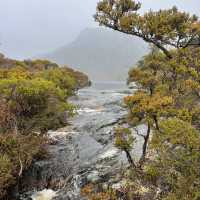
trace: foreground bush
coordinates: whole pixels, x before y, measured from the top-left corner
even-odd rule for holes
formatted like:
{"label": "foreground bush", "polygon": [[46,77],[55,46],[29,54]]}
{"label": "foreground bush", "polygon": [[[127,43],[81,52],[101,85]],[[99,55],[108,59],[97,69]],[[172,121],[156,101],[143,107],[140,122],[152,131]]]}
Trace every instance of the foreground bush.
{"label": "foreground bush", "polygon": [[[49,129],[49,125],[45,122],[48,120],[54,121],[52,119],[60,116],[64,111],[69,109],[69,105],[66,101],[66,96],[63,90],[56,86],[53,82],[42,79],[30,79],[32,80],[24,79],[16,79],[4,79],[0,80],[0,98],[3,99],[5,103],[8,107],[10,112],[13,117],[9,123],[11,130],[17,130],[21,132],[28,132],[32,130],[38,131],[43,133],[45,131]],[[56,120],[55,122],[55,129],[57,127]],[[8,125],[7,122],[3,126]],[[51,124],[52,128],[54,125]]]}
{"label": "foreground bush", "polygon": [[23,171],[28,169],[28,168],[32,163],[32,161],[38,157],[41,157],[40,152],[42,153],[41,148],[43,140],[41,137],[31,135],[27,136],[18,135],[14,134],[7,134],[5,135],[1,135],[0,138],[0,198],[1,198],[6,195],[8,195],[7,191],[10,187],[15,185],[22,175]]}
{"label": "foreground bush", "polygon": [[0,58],[0,198],[2,198],[9,194],[8,190],[15,186],[19,181],[24,171],[28,169],[34,160],[41,158],[46,153],[43,150],[43,143],[45,143],[45,133],[50,129],[55,129],[67,125],[68,118],[75,114],[75,107],[68,102],[68,98],[76,92],[76,90],[89,84],[88,77],[82,73],[73,70],[67,67],[60,68],[57,64],[45,60],[25,61],[19,61],[8,59],[1,55]]}

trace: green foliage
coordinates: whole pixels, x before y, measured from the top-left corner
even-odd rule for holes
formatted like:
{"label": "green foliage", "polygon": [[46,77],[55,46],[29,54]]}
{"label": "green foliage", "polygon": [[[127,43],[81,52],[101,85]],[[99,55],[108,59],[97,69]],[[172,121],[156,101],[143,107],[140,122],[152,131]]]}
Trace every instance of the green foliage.
{"label": "green foliage", "polygon": [[[135,82],[138,87],[138,91],[124,99],[129,112],[128,118],[128,122],[135,127],[141,124],[147,125],[147,133],[143,135],[136,133],[144,138],[143,153],[141,161],[145,161],[147,149],[151,148],[153,155],[148,163],[140,162],[144,168],[144,176],[155,184],[159,183],[159,186],[162,190],[162,195],[158,198],[163,199],[171,199],[195,200],[199,199],[200,178],[200,150],[199,142],[200,132],[200,106],[199,102],[200,94],[200,72],[199,68],[200,64],[200,22],[197,16],[178,10],[175,6],[169,9],[154,11],[150,10],[142,15],[139,11],[141,4],[133,0],[101,0],[97,5],[97,11],[95,17],[99,24],[124,33],[142,38],[145,41],[153,45],[151,52],[138,63],[137,68],[130,69],[128,82]],[[125,144],[123,136],[119,134],[117,139],[122,148],[129,146],[129,141],[125,137]]]}
{"label": "green foliage", "polygon": [[[152,181],[153,184],[157,184],[157,180],[161,180],[162,184],[161,188],[165,188],[160,199],[182,199],[187,200],[198,199],[200,182],[199,175],[200,175],[199,164],[200,156],[199,151],[200,147],[199,144],[200,134],[199,129],[200,125],[199,120],[199,98],[200,86],[199,82],[200,78],[199,68],[200,60],[200,48],[188,48],[184,49],[174,50],[169,51],[174,56],[168,60],[165,55],[158,51],[154,50],[141,61],[136,69],[132,69],[129,73],[129,81],[135,81],[138,86],[138,91],[132,95],[125,98],[125,102],[129,110],[129,120],[135,127],[140,123],[144,123],[150,125],[152,134],[151,145],[149,146],[150,139],[148,142],[148,146],[155,155],[153,160],[149,163],[145,163],[144,172],[148,181]],[[146,143],[146,137],[144,137]]]}
{"label": "green foliage", "polygon": [[[55,86],[52,82],[41,79],[33,79],[29,80],[23,79],[2,79],[0,82],[0,94],[1,92],[0,98],[5,99],[11,113],[14,116],[13,119],[13,126],[17,126],[18,130],[23,132],[23,131],[27,132],[34,129],[40,127],[41,120],[32,122],[33,120],[38,118],[38,116],[43,117],[45,114],[48,119],[48,112],[53,115],[62,110],[61,108],[67,108],[67,103],[65,103],[65,95],[63,91],[59,88]],[[54,103],[55,105],[53,109],[51,108]],[[10,127],[11,129],[15,127]],[[58,108],[57,111],[55,108]]]}
{"label": "green foliage", "polygon": [[113,29],[124,33],[140,37],[144,40],[153,44],[162,50],[167,56],[167,57],[171,58],[172,56],[167,49],[167,46],[176,47],[174,48],[186,47],[192,44],[191,41],[199,38],[199,24],[198,17],[194,15],[190,17],[190,14],[178,10],[175,6],[170,9],[155,11],[150,10],[142,15],[138,13],[142,4],[132,0],[119,1],[117,0],[101,0],[97,6],[97,11],[95,16],[95,20],[99,22],[99,24]]}
{"label": "green foliage", "polygon": [[160,172],[163,178],[165,178],[166,183],[170,188],[170,192],[164,195],[163,199],[173,199],[185,199],[190,200],[196,199],[196,195],[199,193],[200,181],[199,177],[200,171],[199,172],[200,161],[200,145],[199,143],[200,135],[199,131],[194,128],[189,122],[186,122],[176,118],[172,118],[161,122],[160,127],[162,134],[158,133],[154,134],[151,144],[151,147],[158,152],[156,163],[154,169]]}
{"label": "green foliage", "polygon": [[67,95],[72,95],[73,91],[76,86],[76,81],[74,77],[72,76],[70,76],[69,72],[64,68],[58,69],[60,68],[54,68],[56,69],[51,69],[45,70],[41,76],[45,79],[49,81],[52,81],[55,85],[63,90],[64,90]]}
{"label": "green foliage", "polygon": [[12,174],[12,164],[9,158],[7,157],[9,156],[4,155],[0,155],[0,198],[4,196],[5,194],[6,196],[6,188],[10,186],[10,185],[14,183],[14,178]]}
{"label": "green foliage", "polygon": [[58,68],[59,66],[46,60],[24,61],[25,62],[10,60],[2,57],[0,67],[0,96],[1,102],[5,104],[5,105],[2,111],[6,109],[6,113],[9,113],[9,118],[3,119],[3,112],[2,115],[2,120],[0,123],[0,129],[3,131],[12,131],[17,129],[21,132],[28,133],[34,130],[35,131],[44,133],[49,129],[55,129],[65,125],[66,121],[65,116],[70,116],[74,114],[74,106],[67,102],[67,98],[75,92],[79,88],[88,84],[88,77],[82,73],[73,70],[67,67]]}
{"label": "green foliage", "polygon": [[155,185],[157,180],[161,175],[160,171],[154,166],[152,165],[148,165],[144,167],[145,177],[146,180],[154,183]]}
{"label": "green foliage", "polygon": [[[196,118],[199,109],[199,105],[197,103],[199,99],[199,85],[198,81],[200,77],[198,70],[200,62],[200,48],[188,48],[176,51],[172,51],[174,56],[169,60],[163,55],[158,52],[158,56],[152,56],[152,53],[145,57],[142,65],[139,65],[138,68],[134,69],[129,72],[129,81],[136,81],[137,86],[138,84],[139,91],[132,96],[125,98],[125,102],[128,106],[130,110],[130,114],[136,116],[139,112],[139,116],[143,118],[149,116],[160,116],[164,117],[169,116],[176,116],[188,121],[192,120],[192,123],[198,125]],[[196,103],[196,107],[192,106]],[[144,74],[148,74],[145,77]]]}
{"label": "green foliage", "polygon": [[156,117],[158,117],[165,114],[173,104],[173,98],[170,96],[163,96],[159,93],[156,93],[152,95],[149,95],[148,93],[140,91],[138,91],[132,96],[127,96],[124,100],[127,106],[129,107],[130,111],[130,115],[129,117],[133,119],[133,117],[135,121],[139,123],[140,122],[144,123],[145,122],[151,122]]}
{"label": "green foliage", "polygon": [[134,138],[130,129],[121,127],[117,127],[119,128],[116,128],[115,133],[115,146],[118,148],[122,150],[126,150],[129,151],[133,148],[133,144],[135,140],[135,138]]}
{"label": "green foliage", "polygon": [[131,153],[130,153],[133,147],[133,146],[135,139],[132,134],[131,130],[129,128],[119,127],[115,129],[115,146],[119,149],[125,152],[129,163],[132,167],[136,168],[136,166],[133,159],[132,158]]}
{"label": "green foliage", "polygon": [[112,189],[106,190],[108,191],[103,191],[102,189],[98,188],[98,185],[89,184],[87,185],[83,188],[82,187],[81,194],[81,195],[89,200],[116,200],[118,199],[115,191]]}
{"label": "green foliage", "polygon": [[[199,164],[200,157],[199,150],[200,149],[199,142],[200,137],[199,126],[199,94],[200,90],[199,85],[200,75],[199,71],[200,57],[200,48],[185,48],[187,49],[172,50],[173,58],[167,60],[165,55],[157,51],[152,51],[149,55],[145,56],[143,60],[136,69],[132,69],[129,73],[129,77],[130,81],[136,81],[139,90],[132,95],[125,98],[125,102],[129,110],[129,122],[136,126],[140,123],[144,123],[150,125],[152,133],[152,139],[148,142],[148,147],[155,153],[154,159],[149,163],[146,163],[144,167],[145,177],[154,184],[157,184],[157,180],[162,180],[162,183],[167,189],[163,192],[162,199],[181,199],[188,200],[196,199],[198,195],[200,181],[199,176],[200,175]],[[147,141],[146,137],[143,138]]]}
{"label": "green foliage", "polygon": [[42,147],[45,139],[43,135],[50,129],[56,129],[65,126],[69,117],[75,113],[75,107],[68,102],[68,97],[74,94],[77,89],[88,84],[88,77],[81,73],[66,67],[61,68],[56,64],[45,60],[25,61],[19,61],[7,59],[3,56],[0,56],[0,199],[9,194],[6,191],[11,187],[16,184],[17,180],[22,176],[24,170],[28,169],[32,163],[34,159],[38,159],[44,157],[46,153]]}
{"label": "green foliage", "polygon": [[37,156],[39,156],[41,150],[42,138],[35,136],[31,135],[27,136],[23,136],[11,134],[7,134],[5,135],[1,135],[0,138],[0,198],[1,198],[6,195],[7,195],[7,188],[8,188],[15,184],[17,180],[21,175],[20,173],[24,170],[26,170],[31,164],[33,160]]}

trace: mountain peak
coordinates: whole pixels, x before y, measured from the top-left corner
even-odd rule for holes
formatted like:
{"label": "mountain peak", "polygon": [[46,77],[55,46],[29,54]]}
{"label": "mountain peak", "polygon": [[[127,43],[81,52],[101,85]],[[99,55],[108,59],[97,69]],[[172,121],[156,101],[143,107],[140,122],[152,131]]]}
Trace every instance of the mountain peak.
{"label": "mountain peak", "polygon": [[137,38],[125,35],[115,31],[103,28],[87,28],[80,32],[80,33],[76,40],[69,44],[64,46],[50,54],[42,57],[46,58],[63,65],[68,65],[80,70],[88,74],[92,80],[124,80],[126,79],[129,68],[135,64],[148,50],[147,45],[141,40]]}

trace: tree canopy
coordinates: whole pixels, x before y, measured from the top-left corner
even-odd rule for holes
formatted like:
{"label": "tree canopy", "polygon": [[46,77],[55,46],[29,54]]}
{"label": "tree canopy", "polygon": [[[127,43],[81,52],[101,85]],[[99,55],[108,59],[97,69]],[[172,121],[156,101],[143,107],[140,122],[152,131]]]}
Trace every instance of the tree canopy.
{"label": "tree canopy", "polygon": [[103,0],[98,3],[97,7],[97,11],[95,15],[95,19],[99,24],[112,29],[131,35],[139,37],[148,42],[153,44],[163,51],[167,56],[167,57],[171,58],[172,54],[168,51],[168,47],[181,48],[185,48],[192,45],[199,45],[200,23],[197,16],[178,10],[175,6],[173,8],[156,11],[151,10],[141,15],[139,11],[141,7],[141,3],[133,0]]}

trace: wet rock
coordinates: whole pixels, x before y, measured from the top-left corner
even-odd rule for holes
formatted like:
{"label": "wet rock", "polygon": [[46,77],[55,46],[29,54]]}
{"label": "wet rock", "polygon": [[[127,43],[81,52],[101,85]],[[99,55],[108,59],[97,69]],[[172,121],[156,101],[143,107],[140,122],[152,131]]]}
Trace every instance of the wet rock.
{"label": "wet rock", "polygon": [[42,190],[44,191],[37,192],[31,196],[31,199],[34,200],[51,200],[55,197],[57,196],[56,192],[52,190],[48,189],[50,190],[46,189]]}
{"label": "wet rock", "polygon": [[99,172],[98,171],[94,171],[87,176],[87,181],[91,183],[96,183],[100,181],[101,179],[99,176]]}
{"label": "wet rock", "polygon": [[[120,190],[122,188],[126,185],[126,181],[124,180],[121,181],[112,185],[111,188],[115,190]],[[119,181],[119,180],[118,179],[118,181]]]}

